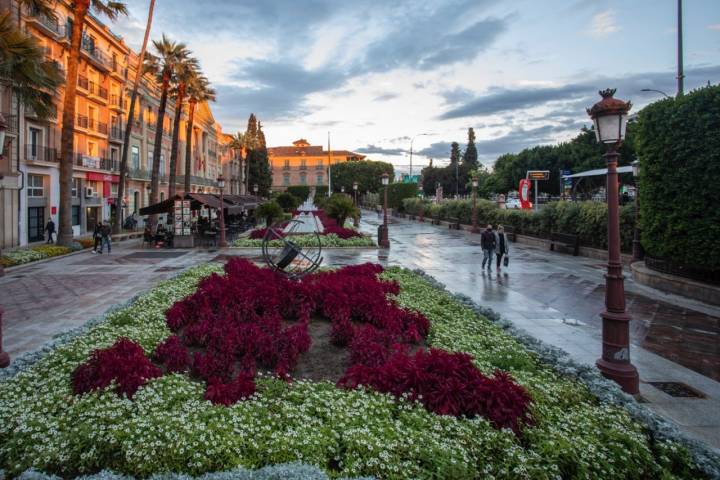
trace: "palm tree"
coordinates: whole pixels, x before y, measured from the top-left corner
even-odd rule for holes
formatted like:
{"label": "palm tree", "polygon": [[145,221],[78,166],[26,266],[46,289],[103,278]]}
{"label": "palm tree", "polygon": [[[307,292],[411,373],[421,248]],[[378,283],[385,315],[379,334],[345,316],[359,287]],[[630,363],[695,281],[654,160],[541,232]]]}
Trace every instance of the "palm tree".
{"label": "palm tree", "polygon": [[247,152],[253,147],[253,143],[249,136],[241,132],[238,132],[233,135],[228,147],[238,152],[243,179],[243,183],[241,185],[240,194],[247,194],[248,191],[245,185],[246,173],[243,164],[243,157],[247,158]]}
{"label": "palm tree", "polygon": [[[161,95],[157,118],[151,177],[151,184],[150,203],[153,204],[157,203],[159,198],[159,167],[162,144],[163,128],[168,96],[173,75],[177,64],[185,59],[189,56],[189,52],[184,44],[171,41],[163,34],[160,41],[153,41],[154,46],[158,54],[158,65],[157,80],[161,85]],[[150,223],[155,223],[153,218]]]}
{"label": "palm tree", "polygon": [[63,78],[57,64],[51,61],[47,61],[35,38],[24,33],[14,24],[9,13],[0,16],[0,86],[9,88],[17,99],[24,105],[32,109],[41,118],[47,118],[55,108],[54,99],[54,92],[63,82]]}
{"label": "palm tree", "polygon": [[186,126],[186,145],[185,160],[184,193],[190,192],[190,182],[192,158],[192,138],[195,109],[198,103],[215,101],[216,92],[211,87],[207,78],[200,75],[196,75],[187,83],[188,107],[188,120]]}
{"label": "palm tree", "polygon": [[[73,19],[73,27],[69,33],[71,41],[68,60],[63,108],[61,142],[59,229],[57,243],[66,246],[71,246],[73,237],[72,229],[71,200],[73,165],[73,155],[75,120],[75,109],[79,62],[83,29],[88,14],[91,9],[97,13],[103,14],[113,21],[120,14],[127,15],[126,3],[122,2],[106,0],[74,0],[71,4]],[[27,0],[34,4],[40,3],[40,0]]]}
{"label": "palm tree", "polygon": [[115,233],[120,233],[122,226],[122,208],[125,189],[126,174],[128,170],[127,166],[128,162],[128,154],[130,139],[135,112],[135,108],[140,80],[145,72],[144,64],[148,41],[152,23],[155,0],[150,0],[147,22],[142,47],[140,53],[135,77],[132,91],[123,144],[120,167],[120,175],[116,205],[120,205],[118,221],[113,227]]}
{"label": "palm tree", "polygon": [[174,198],[176,190],[176,175],[180,122],[187,89],[187,85],[194,77],[198,75],[199,68],[199,64],[197,59],[190,57],[179,62],[176,66],[174,74],[175,82],[174,95],[176,100],[171,152],[169,167],[169,198]]}

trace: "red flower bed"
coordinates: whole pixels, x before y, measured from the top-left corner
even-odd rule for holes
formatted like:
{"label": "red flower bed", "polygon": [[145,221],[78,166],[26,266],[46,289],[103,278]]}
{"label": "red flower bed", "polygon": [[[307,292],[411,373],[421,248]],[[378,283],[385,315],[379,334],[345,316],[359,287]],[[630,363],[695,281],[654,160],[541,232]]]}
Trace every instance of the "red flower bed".
{"label": "red flower bed", "polygon": [[140,345],[126,338],[120,338],[114,345],[108,348],[95,350],[88,361],[78,366],[72,374],[72,382],[74,394],[80,395],[92,391],[105,388],[110,385],[112,381],[116,382],[116,393],[132,398],[136,391],[150,379],[162,376],[162,371],[150,362]]}
{"label": "red flower bed", "polygon": [[497,428],[509,428],[518,434],[522,423],[532,423],[528,407],[531,399],[525,389],[513,382],[507,373],[498,371],[491,377],[484,376],[472,362],[472,356],[462,353],[452,353],[435,349],[417,351],[413,356],[400,349],[391,350],[378,348],[379,343],[362,341],[352,343],[353,360],[357,361],[337,384],[348,388],[355,388],[359,386],[368,386],[378,391],[392,394],[398,397],[409,395],[409,400],[418,400],[429,410],[441,415],[474,417],[479,415],[488,419]]}
{"label": "red flower bed", "polygon": [[[327,235],[334,234],[343,239],[347,239],[357,237],[361,237],[362,233],[350,228],[346,228],[338,226],[336,221],[325,214],[323,210],[317,210],[319,211],[312,212],[321,222],[325,230],[320,235]],[[263,239],[267,231],[267,228],[260,228],[251,231],[249,237],[251,239]],[[299,211],[292,211],[293,217],[294,217],[300,213]],[[276,230],[280,236],[285,236],[281,231]]]}
{"label": "red flower bed", "polygon": [[[346,388],[365,386],[397,396],[408,395],[436,414],[488,418],[497,428],[510,428],[518,432],[522,424],[531,423],[528,393],[505,373],[497,372],[491,377],[483,375],[474,365],[469,355],[432,349],[428,352],[419,348],[431,329],[428,320],[422,314],[401,308],[391,296],[399,293],[398,283],[378,279],[383,267],[369,263],[310,275],[299,281],[292,281],[270,269],[260,268],[243,259],[233,259],[226,264],[224,276],[215,274],[201,281],[195,293],[176,303],[166,313],[167,324],[173,334],[156,347],[153,358],[169,372],[186,372],[206,383],[205,398],[215,404],[228,405],[251,396],[255,390],[254,378],[258,366],[271,369],[281,378],[288,378],[299,358],[311,345],[308,325],[312,316],[319,315],[331,321],[331,342],[350,349],[350,365],[337,385]],[[119,391],[131,397],[148,379],[161,375],[162,371],[150,363],[139,346],[121,338],[112,348],[95,351],[87,363],[78,367],[73,376],[74,391],[80,393],[105,387],[115,380]]]}

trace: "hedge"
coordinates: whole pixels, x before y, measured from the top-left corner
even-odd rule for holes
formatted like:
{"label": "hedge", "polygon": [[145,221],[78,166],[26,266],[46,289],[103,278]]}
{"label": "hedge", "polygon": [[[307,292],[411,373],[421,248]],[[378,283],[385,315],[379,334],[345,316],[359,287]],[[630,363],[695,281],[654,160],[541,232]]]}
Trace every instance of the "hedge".
{"label": "hedge", "polygon": [[720,269],[720,211],[710,200],[717,197],[717,186],[720,182],[720,88],[716,85],[699,89],[680,97],[655,102],[640,112],[637,141],[641,168],[640,187],[641,223],[641,242],[647,254],[687,265],[696,265],[715,270]]}
{"label": "hedge", "polygon": [[310,187],[302,185],[300,186],[288,186],[285,191],[300,199],[304,202],[309,196],[310,192]]}
{"label": "hedge", "polygon": [[[550,202],[538,211],[498,209],[494,202],[482,199],[478,201],[478,223],[482,225],[489,224],[496,225],[500,224],[512,226],[518,234],[542,237],[549,237],[552,232],[566,233],[578,235],[582,245],[603,249],[607,249],[607,207],[606,203],[590,202]],[[458,218],[461,223],[472,224],[472,200],[446,200],[439,204],[416,198],[404,200],[403,205],[406,212],[413,215],[420,215],[420,205],[423,205],[424,215],[429,218],[437,215],[439,219]],[[630,252],[632,248],[635,210],[633,205],[620,206],[621,247],[623,251]]]}
{"label": "hedge", "polygon": [[[400,208],[403,204],[403,200],[416,197],[418,192],[418,186],[414,183],[393,183],[388,186],[388,208]],[[381,195],[385,192],[381,191]]]}

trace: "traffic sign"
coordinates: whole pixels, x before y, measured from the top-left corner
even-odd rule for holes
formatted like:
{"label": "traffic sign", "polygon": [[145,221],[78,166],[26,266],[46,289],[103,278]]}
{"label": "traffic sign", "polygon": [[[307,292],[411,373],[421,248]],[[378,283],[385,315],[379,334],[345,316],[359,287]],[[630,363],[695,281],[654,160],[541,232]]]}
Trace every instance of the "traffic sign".
{"label": "traffic sign", "polygon": [[527,171],[527,178],[530,180],[538,181],[539,180],[548,180],[550,175],[550,171],[545,170],[543,171]]}

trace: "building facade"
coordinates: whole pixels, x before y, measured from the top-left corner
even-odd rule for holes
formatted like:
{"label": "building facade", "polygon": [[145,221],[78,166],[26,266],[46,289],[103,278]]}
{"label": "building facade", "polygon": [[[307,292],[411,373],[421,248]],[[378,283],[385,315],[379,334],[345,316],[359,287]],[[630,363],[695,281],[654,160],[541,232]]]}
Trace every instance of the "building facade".
{"label": "building facade", "polygon": [[[86,235],[99,220],[114,220],[118,218],[116,202],[120,162],[132,87],[139,56],[105,25],[89,15],[84,29],[78,77],[73,157],[72,221],[74,236]],[[44,225],[50,217],[58,224],[60,141],[64,86],[56,92],[56,113],[44,120],[19,104],[7,90],[0,90],[0,110],[8,124],[8,148],[0,166],[0,249],[42,241]],[[160,90],[153,77],[147,75],[142,80],[135,112],[128,156],[128,182],[123,204],[123,219],[148,204]],[[69,1],[59,0],[55,5],[56,20],[18,6],[17,0],[0,0],[4,12],[8,8],[20,28],[36,38],[48,60],[56,62],[62,72],[66,71],[73,24]],[[218,158],[218,134],[222,132],[207,104],[198,104],[194,121],[192,155],[186,160],[191,162],[191,191],[217,192],[216,180],[220,170]],[[164,199],[168,194],[168,177],[175,102],[169,99],[164,121],[160,162],[160,196]],[[178,194],[184,191],[186,119],[184,112],[180,125],[176,183]]]}
{"label": "building facade", "polygon": [[310,145],[307,140],[301,139],[294,142],[292,146],[271,147],[267,149],[272,175],[272,187],[276,190],[283,190],[290,186],[302,185],[313,186],[328,186],[328,166],[348,161],[365,159],[364,155],[345,150],[326,150],[321,146]]}

